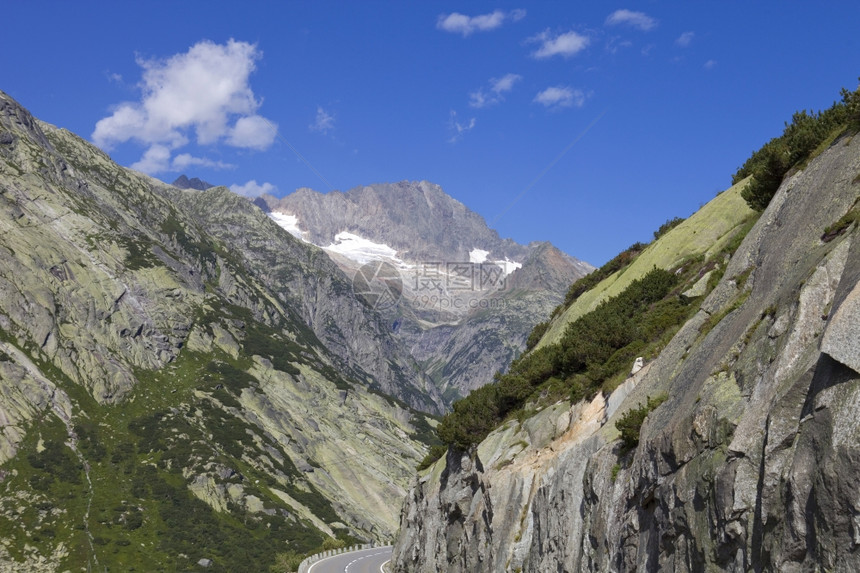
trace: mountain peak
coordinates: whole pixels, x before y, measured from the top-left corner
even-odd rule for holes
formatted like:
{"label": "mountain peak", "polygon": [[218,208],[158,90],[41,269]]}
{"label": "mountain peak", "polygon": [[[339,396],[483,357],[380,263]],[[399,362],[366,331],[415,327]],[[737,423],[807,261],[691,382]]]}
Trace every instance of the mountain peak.
{"label": "mountain peak", "polygon": [[185,174],[181,174],[172,184],[173,186],[182,189],[193,189],[202,191],[215,186],[215,185],[195,177],[189,179]]}
{"label": "mountain peak", "polygon": [[497,232],[488,227],[483,217],[467,208],[464,204],[445,193],[440,186],[424,181],[402,181],[394,183],[380,183],[355,187],[347,191],[334,191],[323,193],[303,188],[281,199],[265,198],[270,211],[297,217],[298,225],[309,232],[307,240],[321,246],[332,244],[339,232],[348,232],[391,247],[397,251],[402,258],[414,261],[469,260],[469,253],[475,249],[487,250],[493,259],[521,261],[528,255],[528,249],[509,239],[501,239]]}
{"label": "mountain peak", "polygon": [[318,192],[304,187],[281,199],[265,195],[253,201],[284,229],[301,240],[322,247],[348,276],[364,278],[370,267],[373,278],[385,267],[396,287],[397,297],[392,306],[384,309],[396,335],[450,402],[465,392],[491,382],[495,373],[507,367],[514,355],[522,350],[537,317],[547,314],[560,303],[570,284],[594,268],[565,254],[548,243],[535,242],[527,246],[499,236],[481,216],[444,192],[439,185],[426,181],[402,181],[359,186],[346,191]]}

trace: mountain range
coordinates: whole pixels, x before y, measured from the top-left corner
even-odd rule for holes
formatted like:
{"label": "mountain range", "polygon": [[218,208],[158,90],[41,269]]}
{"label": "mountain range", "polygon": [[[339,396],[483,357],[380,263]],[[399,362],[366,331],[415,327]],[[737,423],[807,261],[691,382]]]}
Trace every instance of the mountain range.
{"label": "mountain range", "polygon": [[540,316],[548,315],[561,301],[569,285],[594,268],[562,252],[548,243],[519,244],[489,228],[483,218],[430,182],[403,182],[392,184],[378,184],[358,187],[345,192],[333,191],[325,194],[304,188],[279,199],[264,195],[254,201],[280,225],[301,240],[321,247],[348,276],[356,277],[364,266],[368,272],[377,272],[383,265],[398,284],[391,304],[377,306],[395,334],[441,392],[446,404],[489,382],[524,350],[526,338]]}
{"label": "mountain range", "polygon": [[396,526],[396,504],[425,448],[435,421],[421,412],[442,411],[441,398],[379,314],[355,296],[350,281],[322,250],[295,239],[250,202],[222,187],[186,191],[116,165],[102,151],[71,133],[39,121],[7,95],[0,92],[0,457],[3,494],[0,498],[0,570],[186,570],[203,558],[213,561],[216,570],[265,570],[279,551],[308,551],[324,543],[390,538]]}
{"label": "mountain range", "polygon": [[84,139],[37,119],[0,91],[0,571],[294,571],[305,556],[362,542],[394,542],[390,568],[398,573],[528,571],[858,571],[860,347],[860,92],[843,92],[843,102],[820,114],[796,114],[784,133],[753,154],[726,189],[687,219],[664,224],[649,245],[637,243],[596,270],[546,243],[523,245],[501,238],[478,216],[429,181],[376,184],[323,194],[305,189],[280,199],[264,196],[253,201],[194,178],[180,177],[173,186],[124,167]]}

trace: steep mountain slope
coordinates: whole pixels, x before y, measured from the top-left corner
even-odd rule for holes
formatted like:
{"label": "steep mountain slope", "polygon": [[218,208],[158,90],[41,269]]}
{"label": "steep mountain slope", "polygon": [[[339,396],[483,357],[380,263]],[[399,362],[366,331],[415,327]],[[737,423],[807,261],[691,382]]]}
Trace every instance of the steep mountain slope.
{"label": "steep mountain slope", "polygon": [[320,193],[303,188],[279,200],[266,195],[256,200],[282,226],[301,239],[323,247],[349,276],[364,274],[363,265],[380,263],[399,280],[395,303],[381,309],[395,333],[442,392],[447,403],[487,383],[525,348],[526,339],[537,319],[556,307],[569,284],[594,268],[563,253],[545,242],[524,246],[498,236],[481,217],[445,193],[438,185],[424,181],[364,186],[345,192]]}
{"label": "steep mountain slope", "polygon": [[399,498],[424,447],[417,438],[429,430],[428,419],[407,407],[438,408],[422,387],[423,380],[378,315],[354,296],[348,280],[324,253],[291,237],[249,202],[223,188],[180,190],[113,164],[104,153],[70,133],[40,122],[0,91],[0,464],[0,571],[113,570],[189,570],[201,559],[211,559],[211,571],[266,570],[278,552],[312,550],[328,538],[386,538],[397,524],[391,501]]}
{"label": "steep mountain slope", "polygon": [[[857,478],[860,474],[858,420],[860,313],[860,231],[856,225],[860,187],[860,138],[844,134],[815,159],[787,179],[723,268],[686,295],[699,309],[662,350],[613,391],[572,403],[563,399],[513,417],[468,451],[453,449],[416,480],[401,513],[401,531],[393,554],[396,571],[857,571],[860,567],[857,549]],[[718,224],[723,228],[677,269],[685,277],[691,263],[710,273],[704,253],[718,253],[721,239],[739,222],[720,218],[718,204],[732,199],[724,193],[681,228],[673,229],[652,246],[648,267],[656,264],[655,257]],[[632,264],[597,286],[605,292],[634,268]],[[616,422],[636,431],[620,441]],[[559,335],[549,330],[542,343],[547,349]]]}
{"label": "steep mountain slope", "polygon": [[559,341],[567,326],[578,318],[597,307],[601,302],[619,294],[635,280],[639,279],[654,267],[668,270],[679,266],[687,259],[700,256],[711,260],[743,227],[755,215],[741,196],[741,192],[749,181],[745,180],[724,191],[672,230],[670,235],[649,245],[623,272],[614,273],[580,296],[556,318],[552,320],[546,334],[539,343],[538,348]]}

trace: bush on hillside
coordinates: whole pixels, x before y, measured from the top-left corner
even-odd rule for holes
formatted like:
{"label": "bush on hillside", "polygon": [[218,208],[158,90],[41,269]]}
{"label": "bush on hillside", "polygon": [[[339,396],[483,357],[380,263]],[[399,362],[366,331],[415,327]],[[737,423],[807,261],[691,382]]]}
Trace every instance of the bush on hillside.
{"label": "bush on hillside", "polygon": [[493,383],[475,390],[465,398],[454,403],[452,412],[445,416],[436,430],[443,443],[465,450],[481,441],[510,415],[520,410],[541,391],[567,391],[572,399],[586,398],[598,391],[606,380],[628,369],[637,352],[650,343],[661,340],[669,330],[687,318],[689,301],[671,293],[678,280],[674,273],[655,268],[643,277],[632,282],[622,293],[603,302],[595,309],[569,324],[561,340],[522,356],[512,363],[507,373],[497,374]]}
{"label": "bush on hillside", "polygon": [[579,279],[573,283],[566,294],[564,302],[554,310],[553,315],[554,316],[565,310],[583,294],[614,273],[630,265],[647,246],[638,241],[617,255],[598,269]]}
{"label": "bush on hillside", "polygon": [[860,128],[860,89],[850,92],[844,89],[841,93],[843,101],[834,103],[828,110],[817,112],[800,111],[793,114],[791,122],[786,122],[783,134],[771,140],[761,148],[753,153],[743,166],[737,170],[732,179],[733,183],[737,183],[747,177],[752,175],[752,180],[742,192],[743,197],[752,209],[761,211],[767,206],[786,175],[791,169],[801,166],[812,157],[821,146],[847,128],[854,129]]}
{"label": "bush on hillside", "polygon": [[682,217],[675,217],[668,220],[664,223],[653,233],[654,237],[654,240],[657,240],[664,235],[669,231],[680,224],[686,220]]}
{"label": "bush on hillside", "polygon": [[550,326],[549,320],[535,325],[528,337],[526,343],[526,350],[527,352],[533,349],[539,342]]}
{"label": "bush on hillside", "polygon": [[639,443],[641,427],[649,413],[665,402],[668,397],[664,393],[653,399],[648,395],[645,406],[640,403],[639,408],[634,408],[624,413],[615,424],[620,433],[621,445],[621,450],[622,454],[626,453],[636,448]]}

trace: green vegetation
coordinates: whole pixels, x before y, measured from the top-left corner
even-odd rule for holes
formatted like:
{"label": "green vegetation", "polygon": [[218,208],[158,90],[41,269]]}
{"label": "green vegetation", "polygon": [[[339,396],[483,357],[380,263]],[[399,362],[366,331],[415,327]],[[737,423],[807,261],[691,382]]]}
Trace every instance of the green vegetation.
{"label": "green vegetation", "polygon": [[420,472],[428,468],[439,459],[447,453],[447,446],[443,445],[433,445],[426,455],[415,469]]}
{"label": "green vegetation", "polygon": [[[655,268],[642,278],[634,281],[620,294],[603,302],[594,310],[569,324],[560,342],[540,348],[515,360],[507,373],[497,374],[495,383],[480,388],[454,404],[453,411],[443,418],[437,432],[444,443],[463,449],[478,443],[507,418],[522,412],[527,403],[568,398],[574,401],[589,397],[600,390],[611,391],[626,375],[633,360],[638,356],[656,353],[698,307],[679,294],[682,278],[676,273]],[[683,278],[695,274],[694,265],[688,265]]]}
{"label": "green vegetation", "polygon": [[658,230],[654,231],[654,240],[657,240],[668,232],[672,229],[680,224],[687,219],[680,217],[675,217],[668,220],[659,227]]}
{"label": "green vegetation", "polygon": [[[20,455],[5,463],[6,487],[26,492],[31,500],[21,514],[15,497],[0,501],[0,536],[14,541],[7,547],[13,559],[23,559],[24,543],[46,550],[61,541],[71,549],[59,571],[92,562],[94,555],[104,566],[122,571],[192,570],[200,558],[212,559],[211,571],[266,571],[285,551],[303,555],[319,551],[328,537],[285,505],[272,489],[285,492],[327,523],[342,521],[328,500],[306,480],[275,439],[235,413],[243,390],[260,385],[248,372],[250,360],[244,356],[236,360],[221,352],[205,356],[186,350],[169,367],[156,371],[139,370],[133,398],[116,405],[98,405],[84,389],[70,381],[50,363],[36,360],[40,369],[66,389],[78,411],[87,411],[87,417],[74,417],[71,427],[77,452],[72,449],[66,427],[52,414],[29,427]],[[251,512],[227,499],[228,511],[218,511],[194,495],[188,487],[191,477],[208,474],[220,485],[241,485],[246,495],[253,495],[263,501],[266,512]],[[259,323],[247,312],[241,316],[244,336],[253,339],[276,333],[287,341],[282,332]],[[314,361],[313,351],[294,342],[285,356],[277,346],[266,346],[266,351],[286,359]],[[232,478],[213,474],[212,466],[231,469]],[[428,434],[431,425],[422,417],[421,434]],[[232,308],[219,308],[221,318],[229,318]],[[92,536],[94,550],[90,549],[87,536]],[[350,541],[345,531],[337,537]]]}
{"label": "green vegetation", "polygon": [[161,263],[152,252],[152,244],[145,238],[132,239],[124,236],[119,236],[116,241],[128,252],[125,261],[125,265],[128,270],[136,270],[155,267]]}
{"label": "green vegetation", "polygon": [[[435,431],[435,427],[440,419],[436,416],[412,411],[413,413],[410,423],[413,427],[416,430],[410,434],[410,438],[430,446],[438,445],[441,443],[438,438]],[[433,420],[436,424],[431,424],[429,420]]]}
{"label": "green vegetation", "polygon": [[[555,342],[536,347],[554,323],[542,323],[536,326],[529,338],[530,351],[514,361],[506,374],[498,373],[494,383],[480,388],[456,403],[436,430],[444,444],[464,449],[479,442],[508,419],[524,420],[545,405],[561,399],[578,400],[592,396],[599,391],[610,393],[625,379],[635,357],[653,358],[668,343],[680,327],[698,310],[700,300],[715,288],[724,274],[726,258],[734,253],[759,217],[758,213],[747,210],[737,190],[720,196],[692,218],[704,217],[704,223],[720,231],[709,234],[687,229],[681,238],[687,250],[663,250],[660,256],[650,255],[655,267],[637,274],[638,278],[624,280],[629,268],[640,265],[645,245],[637,243],[618,255],[600,269],[575,282],[568,291],[565,303],[555,309],[553,316],[563,313],[569,306],[609,277],[621,277],[613,283],[626,285],[591,310],[570,321]],[[709,272],[709,276],[703,297],[689,298],[681,295]],[[433,448],[419,467],[426,468],[445,453],[445,448]],[[669,221],[656,233],[661,236],[682,222],[675,219]],[[656,262],[675,265],[668,271],[656,268]],[[749,275],[737,277],[742,284]],[[740,295],[736,308],[746,299]],[[690,250],[691,242],[698,246]]]}
{"label": "green vegetation", "polygon": [[860,129],[860,89],[852,92],[843,89],[841,93],[842,101],[834,103],[828,110],[817,112],[803,110],[795,113],[790,123],[787,122],[783,134],[771,140],[753,154],[733,176],[733,183],[736,183],[751,175],[752,179],[741,194],[753,210],[761,211],[766,208],[785,176],[794,168],[803,168],[808,161],[823,150],[823,144],[834,141],[843,131]]}
{"label": "green vegetation", "polygon": [[550,321],[543,321],[534,326],[527,339],[526,344],[526,352],[532,350],[539,342],[550,326]]}
{"label": "green vegetation", "polygon": [[630,265],[636,258],[648,245],[637,242],[626,249],[617,255],[598,269],[579,279],[572,284],[565,296],[564,302],[555,309],[552,314],[553,317],[560,314],[572,304],[583,294],[594,287],[606,278]]}
{"label": "green vegetation", "polygon": [[68,447],[61,442],[52,440],[46,441],[41,452],[28,453],[27,460],[32,468],[39,471],[34,475],[30,482],[35,489],[42,491],[47,491],[55,480],[72,484],[81,484],[82,466]]}
{"label": "green vegetation", "polygon": [[852,225],[860,221],[860,197],[858,197],[850,210],[836,222],[825,229],[823,234],[821,240],[825,242],[829,242],[842,234]]}
{"label": "green vegetation", "polygon": [[306,555],[298,553],[294,551],[288,551],[277,554],[275,562],[270,568],[271,573],[292,573],[296,572],[304,559]]}
{"label": "green vegetation", "polygon": [[[661,394],[655,398],[647,397],[645,406],[640,403],[638,408],[631,409],[624,413],[615,424],[620,433],[621,445],[621,450],[622,454],[626,453],[636,448],[639,442],[641,427],[649,413],[651,412],[667,400],[668,396]],[[613,482],[615,476],[618,472],[614,472],[613,477]]]}

